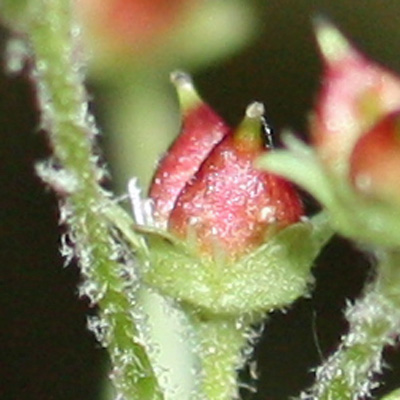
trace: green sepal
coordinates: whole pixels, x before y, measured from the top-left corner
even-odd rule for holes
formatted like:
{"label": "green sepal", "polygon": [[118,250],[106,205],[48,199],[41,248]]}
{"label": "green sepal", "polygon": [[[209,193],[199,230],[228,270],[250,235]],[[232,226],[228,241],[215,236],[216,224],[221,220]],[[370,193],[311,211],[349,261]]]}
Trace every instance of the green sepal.
{"label": "green sepal", "polygon": [[206,313],[240,315],[249,313],[266,312],[289,305],[299,297],[305,295],[313,279],[310,271],[316,256],[332,234],[329,223],[324,215],[319,215],[312,220],[295,224],[285,229],[253,252],[245,256],[236,263],[215,262],[195,255],[184,242],[175,243],[155,234],[148,236],[150,249],[148,263],[143,277],[145,281],[165,294],[181,302],[187,303]]}
{"label": "green sepal", "polygon": [[387,248],[398,248],[400,245],[400,207],[395,207],[391,204],[382,202],[375,199],[370,199],[358,194],[353,190],[344,182],[337,181],[336,186],[336,201],[329,210],[335,228],[344,236],[375,246]]}

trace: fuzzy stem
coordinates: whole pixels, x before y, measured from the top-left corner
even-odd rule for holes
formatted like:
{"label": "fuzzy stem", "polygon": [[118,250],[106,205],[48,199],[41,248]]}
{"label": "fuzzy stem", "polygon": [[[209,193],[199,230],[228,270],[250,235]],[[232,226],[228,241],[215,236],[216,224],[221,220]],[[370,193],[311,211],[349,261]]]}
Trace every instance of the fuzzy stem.
{"label": "fuzzy stem", "polygon": [[42,175],[62,197],[62,216],[69,229],[69,239],[74,245],[74,251],[80,263],[84,280],[81,292],[89,297],[93,303],[97,303],[100,310],[100,317],[90,323],[94,331],[99,335],[103,345],[107,346],[113,367],[112,377],[118,394],[126,400],[161,399],[161,394],[143,346],[137,338],[132,316],[132,310],[135,300],[134,296],[135,270],[131,268],[131,281],[126,278],[127,266],[119,261],[122,252],[121,247],[113,237],[110,223],[107,216],[102,215],[103,206],[107,206],[109,200],[99,184],[105,172],[98,164],[97,158],[93,151],[93,142],[96,131],[92,118],[88,111],[87,99],[77,50],[72,43],[80,31],[73,24],[70,1],[58,0],[40,0],[40,15],[36,15],[27,32],[35,59],[33,78],[37,90],[39,103],[42,114],[42,126],[49,132],[49,138],[54,154],[53,167],[42,167]]}
{"label": "fuzzy stem", "polygon": [[310,390],[302,395],[301,399],[342,400],[350,400],[364,398],[370,394],[371,389],[375,388],[378,384],[374,380],[375,375],[380,373],[382,369],[382,352],[385,346],[394,344],[396,338],[400,332],[400,253],[395,251],[382,251],[378,256],[379,261],[377,269],[377,276],[373,283],[367,286],[364,296],[353,305],[349,306],[346,312],[346,316],[349,323],[349,332],[344,338],[340,347],[316,372],[316,382]]}
{"label": "fuzzy stem", "polygon": [[248,338],[249,324],[241,318],[232,318],[220,316],[207,316],[196,314],[192,314],[192,321],[196,331],[200,345],[200,356],[203,370],[202,374],[202,391],[208,400],[230,400],[238,397],[237,370],[242,367],[245,360],[245,348]]}

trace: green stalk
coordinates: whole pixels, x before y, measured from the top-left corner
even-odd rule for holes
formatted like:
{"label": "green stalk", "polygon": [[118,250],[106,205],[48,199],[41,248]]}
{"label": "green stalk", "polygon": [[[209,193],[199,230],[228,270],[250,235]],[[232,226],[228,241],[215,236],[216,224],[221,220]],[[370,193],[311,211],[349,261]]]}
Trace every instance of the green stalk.
{"label": "green stalk", "polygon": [[79,62],[79,54],[74,42],[79,32],[73,21],[70,1],[58,0],[37,0],[39,13],[32,18],[27,34],[32,48],[35,62],[33,76],[37,91],[40,109],[42,113],[42,126],[47,132],[54,155],[51,165],[41,165],[38,171],[62,198],[61,219],[69,227],[68,241],[73,243],[73,250],[79,261],[84,279],[81,292],[99,306],[99,318],[92,320],[89,324],[109,351],[113,369],[112,378],[118,394],[126,400],[162,399],[162,395],[142,343],[138,338],[133,316],[134,296],[136,280],[135,269],[120,261],[131,257],[112,235],[110,215],[103,215],[103,209],[109,210],[109,200],[99,184],[105,172],[98,164],[98,160],[93,151],[93,141],[97,131],[88,110],[87,98],[83,83],[82,66]]}
{"label": "green stalk", "polygon": [[302,395],[302,399],[341,400],[350,400],[364,398],[370,395],[371,389],[375,388],[377,383],[373,378],[382,371],[382,352],[386,345],[394,345],[395,339],[400,334],[400,253],[396,251],[381,251],[378,255],[377,275],[373,283],[367,286],[364,296],[353,305],[350,305],[346,311],[346,316],[349,323],[349,332],[343,339],[339,349],[316,371],[316,382],[310,390]]}
{"label": "green stalk", "polygon": [[249,322],[244,318],[238,317],[208,316],[196,313],[192,315],[192,320],[199,342],[199,351],[202,368],[201,384],[203,393],[206,399],[213,400],[230,400],[238,397],[238,379],[237,372],[243,365],[245,361],[246,346],[249,346],[248,339],[250,331]]}

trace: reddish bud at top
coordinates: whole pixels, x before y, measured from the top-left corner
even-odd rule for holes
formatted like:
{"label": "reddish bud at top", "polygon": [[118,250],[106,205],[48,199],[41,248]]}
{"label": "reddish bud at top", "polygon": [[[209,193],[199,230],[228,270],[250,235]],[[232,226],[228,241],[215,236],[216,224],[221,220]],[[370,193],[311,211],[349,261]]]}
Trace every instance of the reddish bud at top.
{"label": "reddish bud at top", "polygon": [[314,143],[325,164],[330,168],[341,174],[346,174],[348,170],[348,159],[355,143],[360,136],[380,119],[383,115],[396,109],[400,108],[400,79],[390,72],[369,60],[352,47],[336,28],[324,20],[317,20],[316,27],[316,35],[324,63],[324,75],[322,89],[317,100],[315,115],[313,117],[311,129]]}
{"label": "reddish bud at top", "polygon": [[87,28],[93,38],[92,42],[95,47],[99,47],[110,51],[114,54],[119,51],[122,52],[129,52],[143,50],[150,47],[162,39],[162,35],[170,29],[189,4],[183,0],[75,0],[77,12],[81,18],[83,25]]}
{"label": "reddish bud at top", "polygon": [[177,89],[182,111],[182,126],[180,134],[160,162],[152,182],[149,193],[154,202],[154,216],[156,221],[163,226],[166,225],[169,215],[181,190],[192,177],[213,148],[228,132],[230,128],[208,105],[203,102],[194,89],[191,79],[188,75],[181,72],[175,72],[171,78]]}
{"label": "reddish bud at top", "polygon": [[301,201],[293,187],[285,180],[277,176],[254,168],[254,161],[267,150],[264,144],[262,129],[263,106],[259,103],[253,103],[248,107],[245,118],[238,128],[222,140],[212,151],[193,178],[180,193],[169,220],[169,230],[179,237],[194,241],[200,251],[214,257],[220,254],[230,260],[234,260],[261,244],[274,232],[288,225],[298,221],[303,212]]}
{"label": "reddish bud at top", "polygon": [[353,184],[360,192],[373,198],[391,202],[400,206],[400,112],[399,110],[386,116],[382,119],[357,141],[350,159],[350,176]]}

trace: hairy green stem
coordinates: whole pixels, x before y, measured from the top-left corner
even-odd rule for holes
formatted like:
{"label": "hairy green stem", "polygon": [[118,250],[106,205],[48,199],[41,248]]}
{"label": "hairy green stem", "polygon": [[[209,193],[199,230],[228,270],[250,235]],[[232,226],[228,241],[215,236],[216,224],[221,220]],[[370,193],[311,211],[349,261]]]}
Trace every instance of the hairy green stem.
{"label": "hairy green stem", "polygon": [[367,286],[364,296],[353,305],[350,305],[346,311],[346,316],[349,323],[349,332],[343,339],[339,349],[316,371],[316,382],[310,390],[302,395],[301,399],[342,400],[353,400],[369,396],[372,388],[376,387],[375,376],[382,371],[382,352],[385,346],[394,344],[400,330],[400,253],[396,251],[380,251],[378,255],[377,275],[373,283]]}
{"label": "hairy green stem", "polygon": [[207,316],[201,314],[193,313],[191,319],[195,328],[200,347],[199,349],[202,366],[202,390],[208,400],[230,400],[238,397],[238,379],[237,375],[238,371],[243,365],[245,361],[246,345],[249,346],[248,339],[250,330],[248,321],[244,318],[237,317]]}
{"label": "hairy green stem", "polygon": [[42,114],[42,126],[48,133],[55,157],[50,164],[38,168],[42,176],[62,197],[61,219],[69,228],[68,240],[73,246],[73,250],[79,261],[84,279],[81,292],[99,305],[100,313],[98,319],[92,319],[89,324],[108,349],[113,367],[112,378],[118,394],[126,400],[161,399],[161,394],[143,345],[138,338],[132,314],[135,298],[135,268],[128,263],[130,256],[113,236],[109,216],[103,214],[103,209],[109,210],[109,200],[99,184],[105,173],[99,165],[97,157],[93,151],[93,142],[96,131],[88,106],[78,51],[74,44],[79,29],[74,25],[70,2],[62,0],[40,0],[40,15],[35,15],[27,33],[34,54],[35,64],[33,79],[37,89],[39,104]]}

